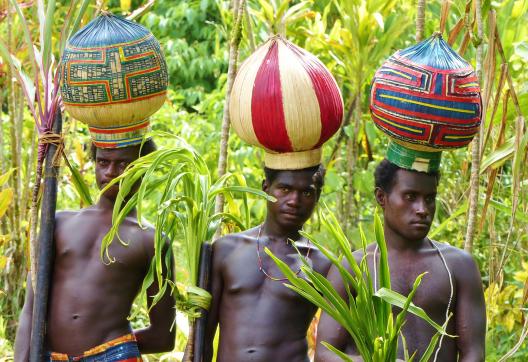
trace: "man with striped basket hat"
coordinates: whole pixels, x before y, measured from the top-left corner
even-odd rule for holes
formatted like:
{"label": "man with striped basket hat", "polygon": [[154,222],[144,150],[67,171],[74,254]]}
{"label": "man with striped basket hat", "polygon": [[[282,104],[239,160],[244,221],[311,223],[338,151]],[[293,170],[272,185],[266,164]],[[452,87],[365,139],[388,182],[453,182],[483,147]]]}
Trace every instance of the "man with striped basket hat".
{"label": "man with striped basket hat", "polygon": [[230,112],[232,126],[242,139],[265,150],[265,178],[262,185],[264,191],[275,198],[276,202],[268,202],[265,221],[255,228],[236,234],[228,235],[213,243],[211,283],[212,302],[207,321],[205,361],[211,361],[213,353],[213,340],[218,325],[220,330],[217,360],[231,362],[262,361],[309,361],[306,334],[317,308],[283,285],[284,277],[275,264],[263,250],[267,248],[299,274],[303,258],[319,273],[326,274],[331,264],[323,254],[298,233],[310,217],[319,199],[324,179],[324,170],[321,164],[321,146],[341,127],[343,106],[339,89],[331,74],[316,57],[279,36],[270,39],[243,63],[237,75],[231,95]]}

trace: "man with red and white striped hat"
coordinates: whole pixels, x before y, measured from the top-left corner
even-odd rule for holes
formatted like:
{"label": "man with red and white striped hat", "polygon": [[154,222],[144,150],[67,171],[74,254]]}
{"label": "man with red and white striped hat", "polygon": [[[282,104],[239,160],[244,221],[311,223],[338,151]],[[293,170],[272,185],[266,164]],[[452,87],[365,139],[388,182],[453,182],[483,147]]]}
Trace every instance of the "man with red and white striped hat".
{"label": "man with red and white striped hat", "polygon": [[339,89],[331,74],[316,57],[279,36],[270,39],[243,63],[234,82],[229,110],[233,127],[242,139],[265,150],[265,179],[262,185],[264,191],[275,198],[276,202],[268,202],[265,221],[255,228],[236,234],[228,235],[213,243],[212,266],[212,302],[208,317],[206,333],[205,361],[211,361],[213,353],[212,343],[218,324],[221,332],[216,360],[234,362],[241,361],[309,361],[306,334],[317,307],[283,285],[284,276],[264,251],[266,247],[299,275],[303,257],[320,274],[326,275],[330,265],[328,259],[298,233],[312,214],[321,194],[324,178],[324,169],[321,165],[322,146],[340,127],[343,114],[343,105]]}

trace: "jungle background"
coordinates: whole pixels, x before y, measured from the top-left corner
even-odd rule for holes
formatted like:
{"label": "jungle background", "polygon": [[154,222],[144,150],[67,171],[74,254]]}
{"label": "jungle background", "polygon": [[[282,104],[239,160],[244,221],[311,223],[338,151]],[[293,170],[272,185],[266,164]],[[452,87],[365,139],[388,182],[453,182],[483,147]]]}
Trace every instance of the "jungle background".
{"label": "jungle background", "polygon": [[[170,84],[167,102],[152,118],[153,130],[182,137],[202,155],[213,177],[217,177],[218,163],[222,134],[221,129],[228,78],[229,51],[236,14],[242,14],[238,61],[242,61],[273,33],[282,32],[292,41],[318,56],[333,73],[342,91],[345,107],[344,127],[325,147],[326,182],[321,200],[334,210],[350,240],[359,240],[358,223],[370,230],[375,206],[373,195],[373,170],[383,158],[387,140],[375,127],[369,116],[368,106],[370,82],[377,67],[395,51],[415,43],[418,29],[426,38],[438,30],[459,53],[476,67],[480,75],[485,113],[479,138],[466,149],[444,152],[435,220],[430,237],[472,252],[481,270],[487,306],[487,327],[486,360],[528,361],[528,348],[525,338],[528,333],[528,176],[527,170],[528,133],[528,52],[528,1],[402,0],[246,0],[168,0],[54,1],[54,21],[46,21],[48,38],[41,36],[44,1],[24,1],[0,0],[0,39],[19,62],[14,66],[0,57],[0,361],[11,360],[14,337],[25,291],[25,278],[30,266],[31,203],[37,162],[38,132],[20,83],[32,84],[31,56],[23,34],[31,34],[36,49],[45,49],[36,61],[45,69],[55,69],[61,48],[61,29],[70,18],[70,12],[85,6],[79,25],[84,25],[103,9],[125,16],[134,14],[135,19],[150,29],[162,45],[169,70]],[[63,114],[64,152],[72,167],[80,173],[76,177],[62,162],[57,209],[74,209],[86,206],[89,200],[75,181],[82,175],[92,199],[97,197],[92,164],[89,155],[89,136],[85,126]],[[231,134],[228,143],[227,171],[244,175],[248,185],[259,189],[263,176],[261,151],[243,143],[235,134]],[[177,360],[186,343],[186,318],[178,313],[176,350],[172,353],[145,357],[148,361]],[[256,225],[264,218],[265,200],[251,198],[249,225]],[[186,255],[175,241],[177,279],[182,282],[189,278],[183,263]],[[135,303],[134,327],[140,327],[148,321],[143,295]],[[241,214],[239,200],[227,200],[226,209],[233,214]],[[322,233],[316,214],[306,228],[317,235]],[[156,141],[162,148],[171,148],[174,138],[159,137]],[[156,214],[156,204],[145,206],[147,220]],[[424,20],[416,23],[420,9],[424,10]],[[222,232],[235,231],[234,226],[227,224]]]}

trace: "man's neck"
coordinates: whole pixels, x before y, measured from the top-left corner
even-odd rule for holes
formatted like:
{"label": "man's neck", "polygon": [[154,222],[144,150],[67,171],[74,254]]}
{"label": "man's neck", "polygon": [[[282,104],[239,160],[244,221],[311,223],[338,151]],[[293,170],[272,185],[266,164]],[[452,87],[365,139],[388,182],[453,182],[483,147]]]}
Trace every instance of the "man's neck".
{"label": "man's neck", "polygon": [[277,223],[275,220],[268,215],[265,221],[262,226],[262,234],[272,238],[288,240],[288,239],[297,240],[300,238],[300,233],[299,235],[300,228],[286,228]]}
{"label": "man's neck", "polygon": [[397,252],[410,252],[417,251],[423,246],[427,239],[428,238],[424,238],[419,240],[410,240],[403,237],[403,236],[396,232],[386,225],[384,227],[384,232],[386,244],[388,249]]}

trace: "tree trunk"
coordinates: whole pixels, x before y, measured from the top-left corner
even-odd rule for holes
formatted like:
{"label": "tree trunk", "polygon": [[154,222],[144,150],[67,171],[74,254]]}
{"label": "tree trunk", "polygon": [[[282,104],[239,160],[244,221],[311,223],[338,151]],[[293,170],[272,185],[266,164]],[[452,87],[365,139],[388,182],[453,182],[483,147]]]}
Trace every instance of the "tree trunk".
{"label": "tree trunk", "polygon": [[425,11],[425,6],[426,2],[425,0],[418,0],[417,3],[416,27],[416,41],[419,42],[423,40],[424,34]]}
{"label": "tree trunk", "polygon": [[[221,131],[220,150],[218,164],[218,176],[221,177],[226,174],[227,166],[228,148],[230,124],[229,105],[231,89],[233,85],[237,70],[238,47],[241,39],[242,19],[246,0],[241,0],[240,4],[237,0],[235,0],[233,6],[236,11],[234,15],[235,19],[233,29],[231,33],[229,47],[229,55],[228,74],[226,88],[226,94],[224,104],[224,111]],[[223,195],[218,194],[215,201],[215,213],[219,213],[223,211],[224,203]],[[221,228],[219,227],[215,234],[214,239],[217,239],[221,234]]]}
{"label": "tree trunk", "polygon": [[[466,231],[466,235],[464,247],[465,250],[471,253],[473,246],[478,207],[479,185],[480,155],[480,142],[483,129],[486,109],[483,106],[482,113],[482,122],[480,130],[476,135],[472,144],[472,159],[471,166],[470,187],[468,219],[468,226]],[[482,8],[480,0],[474,0],[477,26],[478,45],[476,55],[476,73],[482,86],[483,42],[483,27]]]}
{"label": "tree trunk", "polygon": [[347,196],[342,198],[344,205],[344,210],[345,230],[348,232],[352,226],[356,224],[357,207],[352,207],[355,206],[355,190],[353,184],[353,179],[356,169],[358,154],[358,136],[362,120],[361,119],[362,112],[361,107],[361,88],[362,80],[358,79],[359,88],[354,102],[353,119],[353,132],[347,143],[347,160],[344,169],[348,176],[347,180],[348,188]]}

